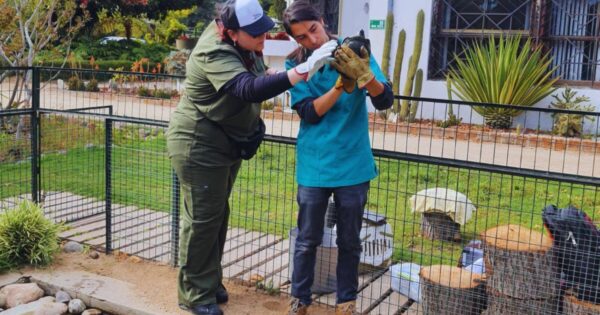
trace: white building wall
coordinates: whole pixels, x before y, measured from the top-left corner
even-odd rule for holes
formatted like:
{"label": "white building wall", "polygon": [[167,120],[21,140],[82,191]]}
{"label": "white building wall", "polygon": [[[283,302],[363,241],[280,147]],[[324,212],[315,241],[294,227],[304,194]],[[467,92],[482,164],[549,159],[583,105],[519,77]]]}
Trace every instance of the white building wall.
{"label": "white building wall", "polygon": [[340,17],[339,21],[340,36],[346,37],[358,34],[361,29],[364,30],[366,35],[369,36],[369,19],[370,5],[369,0],[342,0],[340,3]]}
{"label": "white building wall", "polygon": [[[398,32],[403,29],[407,32],[404,58],[401,76],[400,90],[402,91],[408,67],[408,60],[411,55],[414,46],[416,15],[419,10],[424,10],[425,14],[424,35],[419,68],[423,69],[425,76],[423,84],[422,97],[428,98],[447,99],[447,94],[445,82],[441,80],[427,80],[433,1],[429,0],[407,1],[393,0],[394,23],[389,74],[393,73],[393,67],[396,53]],[[372,46],[373,54],[380,64],[383,53],[385,30],[370,30],[369,35]],[[369,19],[385,20],[387,14],[388,0],[369,0],[370,14]],[[418,116],[428,119],[443,119],[445,114],[443,106],[437,106],[435,113],[430,105],[420,106],[421,111]],[[514,120],[513,126],[519,125],[528,128],[538,128],[538,113],[530,113],[529,116],[521,115]],[[589,88],[574,88],[579,94],[587,96],[591,99],[591,103],[600,111],[600,90]],[[462,111],[456,114],[462,117],[464,121],[468,121],[472,123],[482,123],[483,119],[477,113],[471,112],[470,108],[465,107]],[[550,116],[542,113],[540,127],[548,130],[552,129],[552,120]],[[536,107],[547,108],[552,100],[551,95],[534,106]],[[593,132],[597,128],[598,122],[586,122],[586,132]],[[342,21],[348,18],[352,19],[352,16],[342,16]],[[562,88],[555,92],[560,94]]]}

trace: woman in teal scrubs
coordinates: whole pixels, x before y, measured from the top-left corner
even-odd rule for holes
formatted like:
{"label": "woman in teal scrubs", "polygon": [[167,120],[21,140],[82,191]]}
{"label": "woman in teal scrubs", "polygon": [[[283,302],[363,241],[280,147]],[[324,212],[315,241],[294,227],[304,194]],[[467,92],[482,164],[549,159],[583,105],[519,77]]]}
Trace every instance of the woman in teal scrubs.
{"label": "woman in teal scrubs", "polygon": [[[361,250],[360,229],[370,181],[377,176],[377,170],[371,148],[368,131],[367,92],[375,108],[382,110],[392,107],[393,93],[374,58],[370,58],[364,46],[357,56],[349,47],[343,45],[335,54],[335,61],[319,70],[310,80],[297,84],[290,90],[292,106],[302,118],[297,143],[296,170],[298,187],[297,200],[300,208],[297,221],[299,232],[295,245],[294,260],[294,269],[292,277],[292,298],[288,314],[305,314],[311,302],[311,288],[313,281],[317,246],[321,244],[323,233],[325,214],[329,197],[333,195],[336,206],[337,244],[339,252],[337,270],[337,297],[336,314],[354,314],[358,283],[358,268]],[[289,70],[303,62],[314,51],[333,38],[326,30],[320,14],[305,0],[296,0],[286,9],[283,19],[285,30],[302,46],[287,57],[286,66]]]}

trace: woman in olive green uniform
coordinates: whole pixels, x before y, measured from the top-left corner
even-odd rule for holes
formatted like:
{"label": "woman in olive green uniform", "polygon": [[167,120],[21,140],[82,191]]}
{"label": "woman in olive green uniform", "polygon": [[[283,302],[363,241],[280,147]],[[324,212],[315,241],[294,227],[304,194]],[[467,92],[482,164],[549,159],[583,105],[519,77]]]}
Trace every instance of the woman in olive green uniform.
{"label": "woman in olive green uniform", "polygon": [[168,150],[172,165],[180,182],[185,205],[181,215],[178,297],[180,306],[194,314],[223,314],[217,304],[226,302],[228,298],[222,283],[222,270],[221,263],[228,224],[229,208],[228,199],[244,154],[240,150],[240,146],[251,140],[265,128],[259,117],[260,103],[281,93],[301,81],[306,80],[328,59],[336,46],[335,42],[328,43],[313,53],[307,61],[288,71],[267,75],[261,52],[264,46],[266,32],[274,26],[273,21],[265,15],[257,0],[230,0],[226,4],[218,19],[209,25],[199,40],[186,65],[185,92],[171,118],[167,138]]}

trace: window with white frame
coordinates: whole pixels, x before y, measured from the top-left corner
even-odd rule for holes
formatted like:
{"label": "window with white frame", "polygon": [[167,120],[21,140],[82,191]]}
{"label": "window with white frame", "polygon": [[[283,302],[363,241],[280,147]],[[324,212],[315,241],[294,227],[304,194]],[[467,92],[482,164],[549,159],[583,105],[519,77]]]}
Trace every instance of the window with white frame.
{"label": "window with white frame", "polygon": [[474,1],[460,0],[434,0],[430,59],[428,72],[431,79],[443,78],[448,68],[452,66],[455,55],[461,57],[464,51],[472,42],[485,40],[491,36],[510,35],[520,35],[524,38],[532,38],[535,42],[543,45],[552,58],[557,69],[554,75],[566,82],[600,84],[600,0],[478,0]]}

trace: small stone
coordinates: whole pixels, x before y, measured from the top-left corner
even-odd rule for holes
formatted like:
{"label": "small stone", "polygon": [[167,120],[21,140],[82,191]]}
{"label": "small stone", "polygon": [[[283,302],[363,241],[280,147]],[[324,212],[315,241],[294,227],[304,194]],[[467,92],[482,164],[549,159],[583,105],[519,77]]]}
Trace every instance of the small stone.
{"label": "small stone", "polygon": [[82,314],[83,315],[100,315],[103,313],[99,310],[95,309],[87,309],[89,310],[85,310]]}
{"label": "small stone", "polygon": [[51,296],[44,296],[36,301],[36,302],[43,303],[55,303],[56,301],[55,297]]}
{"label": "small stone", "polygon": [[74,314],[79,314],[85,311],[86,307],[85,303],[82,300],[78,299],[74,299],[70,301],[68,305],[68,309],[69,313]]}
{"label": "small stone", "polygon": [[99,257],[99,256],[98,252],[94,251],[93,251],[91,252],[90,252],[88,256],[90,257],[88,258],[94,259],[98,259]]}
{"label": "small stone", "polygon": [[71,298],[70,296],[67,292],[61,291],[57,291],[56,295],[55,293],[56,302],[61,303],[69,303],[70,300],[71,302]]}
{"label": "small stone", "polygon": [[142,261],[142,259],[136,256],[131,256],[126,260],[133,263],[141,263]]}
{"label": "small stone", "polygon": [[50,303],[48,302],[44,302],[46,303],[41,303],[36,309],[33,315],[61,315],[66,314],[68,310],[67,306],[63,303],[58,303],[54,302]]}
{"label": "small stone", "polygon": [[253,287],[254,286],[258,283],[263,281],[264,279],[264,277],[258,274],[252,274],[250,278],[250,283]]}
{"label": "small stone", "polygon": [[82,245],[78,243],[73,241],[68,241],[64,246],[63,250],[68,253],[72,253],[81,252],[83,251],[83,247]]}
{"label": "small stone", "polygon": [[5,306],[8,308],[12,308],[18,305],[25,304],[40,299],[44,295],[44,291],[35,283],[28,283],[24,284],[11,284],[4,287],[0,290],[0,295],[4,295],[6,297]]}

